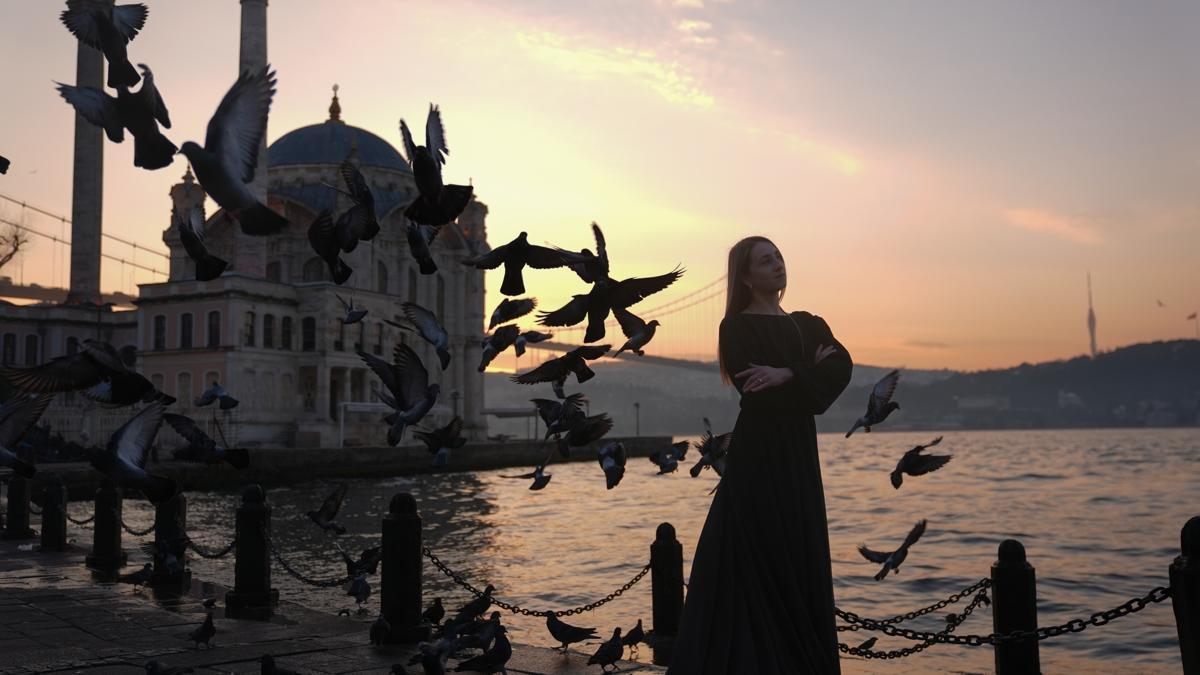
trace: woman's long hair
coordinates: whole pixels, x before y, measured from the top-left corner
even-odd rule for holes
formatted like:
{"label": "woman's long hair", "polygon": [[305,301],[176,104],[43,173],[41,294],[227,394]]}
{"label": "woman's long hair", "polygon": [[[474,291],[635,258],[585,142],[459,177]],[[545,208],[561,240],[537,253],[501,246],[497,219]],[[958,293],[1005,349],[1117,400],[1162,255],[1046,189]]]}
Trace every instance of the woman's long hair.
{"label": "woman's long hair", "polygon": [[[745,282],[751,262],[750,258],[753,248],[760,243],[766,243],[775,246],[771,240],[763,236],[756,235],[743,238],[731,247],[728,257],[726,305],[724,316],[729,317],[741,312],[748,306],[753,296],[751,289]],[[718,344],[718,355],[721,378],[724,383],[728,384],[732,382],[724,361],[723,351]],[[782,300],[785,289],[780,289],[779,299]]]}

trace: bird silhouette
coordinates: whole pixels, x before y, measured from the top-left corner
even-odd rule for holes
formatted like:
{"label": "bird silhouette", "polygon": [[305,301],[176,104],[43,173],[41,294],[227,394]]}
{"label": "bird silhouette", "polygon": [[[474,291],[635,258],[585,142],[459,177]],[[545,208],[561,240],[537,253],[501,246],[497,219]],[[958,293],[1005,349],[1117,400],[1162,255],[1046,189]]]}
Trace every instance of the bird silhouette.
{"label": "bird silhouette", "polygon": [[229,266],[226,261],[210,253],[204,243],[204,230],[205,226],[202,209],[197,205],[189,209],[175,212],[174,221],[185,251],[196,267],[196,280],[207,281],[217,278]]}
{"label": "bird silhouette", "polygon": [[143,29],[149,10],[144,4],[115,5],[102,2],[78,2],[61,13],[60,20],[80,42],[102,52],[109,66],[107,86],[114,89],[136,85],[140,79],[127,56],[127,45]]}
{"label": "bird silhouette", "polygon": [[917,542],[926,530],[926,520],[922,519],[913,527],[899,548],[890,552],[878,552],[870,549],[864,544],[859,545],[858,550],[862,556],[870,562],[879,563],[883,565],[874,578],[877,582],[884,579],[890,571],[899,572],[900,565],[906,560],[909,548]]}
{"label": "bird silhouette", "polygon": [[341,285],[350,277],[353,271],[340,257],[340,247],[335,226],[328,210],[322,210],[314,219],[308,228],[307,235],[311,248],[326,264],[335,283]]}
{"label": "bird silhouette", "polygon": [[342,251],[349,253],[355,249],[360,241],[368,241],[374,238],[380,230],[376,212],[374,196],[364,176],[354,163],[346,158],[339,167],[339,172],[346,186],[345,190],[322,180],[322,184],[348,196],[354,204],[339,217],[335,227],[337,234],[338,243]]}
{"label": "bird silhouette", "polygon": [[413,172],[419,195],[405,210],[405,217],[421,225],[440,226],[455,220],[471,200],[473,187],[443,183],[442,168],[449,151],[445,138],[445,132],[438,106],[431,103],[426,122],[426,145],[417,146],[405,121],[401,118],[400,125],[407,160]]}
{"label": "bird silhouette", "polygon": [[111,142],[119,143],[123,141],[126,128],[134,138],[134,166],[151,170],[159,169],[172,164],[177,147],[159,131],[159,124],[170,129],[169,113],[155,83],[150,69],[144,64],[138,64],[144,74],[142,87],[135,93],[122,86],[117,88],[117,96],[113,97],[101,90],[87,86],[80,87],[57,83],[60,95],[88,122],[103,129]]}
{"label": "bird silhouette", "polygon": [[857,429],[861,427],[867,432],[871,432],[871,426],[881,423],[895,410],[900,408],[898,403],[892,400],[899,378],[899,370],[893,370],[881,378],[874,386],[869,396],[867,412],[856,420],[854,424],[846,434],[847,439]]}
{"label": "bird silhouette", "polygon": [[926,455],[922,453],[926,448],[936,446],[942,441],[943,437],[939,436],[925,445],[918,445],[905,453],[899,461],[889,477],[894,488],[899,489],[903,481],[903,475],[920,476],[936,470],[940,468],[950,461],[953,455]]}
{"label": "bird silhouette", "polygon": [[334,521],[340,509],[348,490],[348,484],[340,482],[335,489],[324,501],[319,509],[315,511],[307,511],[306,516],[324,530],[331,531],[338,535],[345,534],[345,528]]}

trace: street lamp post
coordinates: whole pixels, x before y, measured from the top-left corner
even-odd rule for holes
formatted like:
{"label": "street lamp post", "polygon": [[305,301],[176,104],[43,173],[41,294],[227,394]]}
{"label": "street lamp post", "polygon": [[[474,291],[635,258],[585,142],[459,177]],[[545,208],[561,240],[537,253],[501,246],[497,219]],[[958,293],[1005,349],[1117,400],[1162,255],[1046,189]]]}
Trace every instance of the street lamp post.
{"label": "street lamp post", "polygon": [[640,402],[634,402],[633,406],[635,410],[635,436],[640,437]]}

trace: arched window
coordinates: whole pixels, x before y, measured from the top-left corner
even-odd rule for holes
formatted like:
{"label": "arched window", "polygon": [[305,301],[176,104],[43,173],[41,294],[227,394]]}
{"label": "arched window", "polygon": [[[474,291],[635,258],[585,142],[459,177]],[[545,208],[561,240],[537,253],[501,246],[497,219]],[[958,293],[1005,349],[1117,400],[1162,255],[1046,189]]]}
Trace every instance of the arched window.
{"label": "arched window", "polygon": [[180,315],[180,324],[179,349],[190,349],[193,345],[193,317],[192,313],[188,312]]}
{"label": "arched window", "polygon": [[278,261],[271,261],[266,266],[265,275],[268,280],[276,282],[281,281],[281,263]]}
{"label": "arched window", "polygon": [[437,276],[436,289],[436,306],[437,318],[442,322],[446,321],[445,313],[446,291],[446,285],[440,271]]}
{"label": "arched window", "polygon": [[337,330],[337,338],[334,345],[334,350],[344,351],[345,347],[345,324],[339,319],[334,319],[335,326]]}
{"label": "arched window", "polygon": [[302,351],[314,351],[316,348],[316,331],[315,318],[311,317],[304,317],[302,320]]}
{"label": "arched window", "polygon": [[176,391],[175,396],[180,402],[182,406],[187,407],[192,405],[192,401],[195,395],[193,390],[191,373],[187,371],[177,373]]}
{"label": "arched window", "polygon": [[408,272],[408,301],[415,303],[417,302],[417,289],[418,275],[416,269],[410,266]]}
{"label": "arched window", "polygon": [[16,354],[17,336],[13,333],[4,333],[2,340],[2,348],[0,348],[0,363],[7,365],[15,364],[16,360]]}
{"label": "arched window", "polygon": [[166,346],[166,315],[157,315],[153,317],[153,327],[152,338],[153,350],[158,351],[164,350]]}
{"label": "arched window", "polygon": [[212,348],[221,346],[221,315],[219,310],[213,310],[208,313],[207,318],[207,333],[206,346]]}
{"label": "arched window", "polygon": [[24,356],[24,362],[26,366],[36,365],[38,362],[39,340],[37,335],[26,335],[25,341]]}
{"label": "arched window", "polygon": [[326,264],[320,257],[313,257],[308,260],[303,267],[302,280],[305,282],[314,282],[331,280]]}
{"label": "arched window", "polygon": [[254,347],[256,342],[255,330],[256,318],[255,312],[247,311],[244,316],[243,339],[243,345],[247,347]]}
{"label": "arched window", "polygon": [[388,270],[385,264],[381,261],[377,261],[376,270],[376,287],[378,292],[387,294],[388,290]]}
{"label": "arched window", "polygon": [[274,348],[274,323],[275,317],[271,314],[265,314],[263,322],[263,341],[262,346],[265,348]]}
{"label": "arched window", "polygon": [[292,349],[292,317],[283,317],[281,324],[281,333],[279,346],[281,349],[288,350]]}
{"label": "arched window", "polygon": [[377,324],[377,329],[376,342],[373,350],[375,355],[381,355],[383,350],[384,336],[384,324],[381,322]]}

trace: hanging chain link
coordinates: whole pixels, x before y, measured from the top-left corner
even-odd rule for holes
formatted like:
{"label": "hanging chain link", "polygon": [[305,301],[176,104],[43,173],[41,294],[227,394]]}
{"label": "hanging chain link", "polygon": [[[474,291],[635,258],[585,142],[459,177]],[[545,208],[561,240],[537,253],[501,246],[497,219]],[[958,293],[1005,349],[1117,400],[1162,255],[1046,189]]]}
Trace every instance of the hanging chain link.
{"label": "hanging chain link", "polygon": [[[882,651],[875,651],[868,648],[852,647],[844,643],[839,643],[838,647],[841,652],[872,659],[893,659],[906,657],[920,652],[935,644],[936,640],[927,640],[915,646],[896,650]],[[949,635],[971,615],[978,606],[991,604],[986,589],[980,589],[961,613],[951,613],[946,617],[947,627],[936,635]],[[839,630],[843,627],[839,626]]]}
{"label": "hanging chain link", "polygon": [[342,578],[321,580],[309,577],[295,569],[284,559],[276,548],[273,540],[269,533],[264,528],[263,535],[271,554],[274,559],[288,574],[302,583],[312,586],[322,588],[332,588],[341,586],[351,581],[353,577],[348,575]]}
{"label": "hanging chain link", "polygon": [[122,517],[121,524],[122,529],[131,535],[138,537],[146,536],[150,534],[154,531],[155,526],[153,523],[144,530],[137,530],[128,525]]}
{"label": "hanging chain link", "polygon": [[915,641],[965,645],[975,647],[1032,639],[1040,640],[1068,633],[1080,632],[1088,627],[1105,625],[1114,619],[1138,612],[1151,604],[1160,602],[1172,596],[1170,588],[1159,586],[1148,592],[1145,596],[1133,598],[1110,610],[1095,612],[1087,619],[1076,618],[1059,625],[1039,628],[1035,630],[1017,630],[1002,634],[994,633],[986,635],[956,635],[899,628],[870,619],[860,617],[853,613],[835,610],[838,617],[851,623],[861,625],[864,629],[879,631],[891,636],[903,637]]}
{"label": "hanging chain link", "polygon": [[225,547],[216,551],[205,548],[197,544],[194,540],[188,539],[187,544],[188,548],[204,558],[209,559],[218,559],[226,556],[233,551],[237,542],[236,537]]}
{"label": "hanging chain link", "polygon": [[[947,598],[924,608],[891,617],[887,619],[876,620],[877,623],[891,625],[910,620],[933,612],[956,603],[962,598],[978,591],[985,590],[992,586],[992,580],[986,577],[960,591],[951,595]],[[838,632],[847,631],[856,631],[862,628],[858,625],[842,625],[837,628]],[[835,612],[842,611],[835,607]]]}
{"label": "hanging chain link", "polygon": [[92,523],[95,519],[95,515],[90,516],[86,518],[81,519],[77,519],[67,514],[67,520],[76,525],[83,526]]}
{"label": "hanging chain link", "polygon": [[[569,616],[591,611],[615,599],[638,583],[651,569],[650,564],[646,564],[630,581],[598,601],[563,611],[531,610],[517,605],[504,602],[492,597],[492,603],[497,606],[516,614],[531,616],[544,617],[553,614],[557,616]],[[485,593],[471,584],[461,575],[451,569],[438,558],[427,546],[422,546],[422,552],[440,571],[477,597],[482,597]]]}

